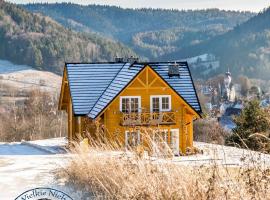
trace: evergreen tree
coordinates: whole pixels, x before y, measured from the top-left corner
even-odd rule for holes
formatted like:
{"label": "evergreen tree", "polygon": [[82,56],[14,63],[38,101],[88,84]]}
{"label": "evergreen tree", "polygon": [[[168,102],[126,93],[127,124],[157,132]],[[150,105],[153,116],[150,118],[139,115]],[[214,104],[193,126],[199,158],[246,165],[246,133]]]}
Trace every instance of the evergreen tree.
{"label": "evergreen tree", "polygon": [[249,148],[253,150],[269,151],[270,149],[262,149],[266,146],[264,144],[270,143],[269,142],[269,133],[267,132],[270,128],[269,115],[266,111],[261,108],[260,107],[259,102],[255,100],[248,102],[248,104],[243,110],[240,115],[240,116],[234,118],[234,122],[236,123],[236,127],[237,128],[233,129],[233,134],[229,136],[226,140],[227,145],[239,145],[240,147]]}

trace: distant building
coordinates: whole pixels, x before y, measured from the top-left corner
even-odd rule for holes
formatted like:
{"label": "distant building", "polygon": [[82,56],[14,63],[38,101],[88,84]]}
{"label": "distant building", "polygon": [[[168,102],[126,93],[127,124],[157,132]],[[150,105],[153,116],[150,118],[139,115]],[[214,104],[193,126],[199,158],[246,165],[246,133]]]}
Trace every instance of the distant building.
{"label": "distant building", "polygon": [[236,100],[236,95],[235,88],[232,82],[232,79],[231,74],[228,69],[228,72],[225,73],[225,75],[223,83],[220,87],[221,89],[221,96],[224,101],[233,102]]}
{"label": "distant building", "polygon": [[260,106],[264,108],[266,108],[270,106],[270,96],[268,96],[260,102]]}
{"label": "distant building", "polygon": [[226,130],[230,132],[231,131],[236,127],[236,125],[233,120],[234,115],[235,116],[239,116],[242,110],[241,108],[232,107],[228,107],[227,109],[226,107],[225,113],[220,117],[219,122],[222,127]]}

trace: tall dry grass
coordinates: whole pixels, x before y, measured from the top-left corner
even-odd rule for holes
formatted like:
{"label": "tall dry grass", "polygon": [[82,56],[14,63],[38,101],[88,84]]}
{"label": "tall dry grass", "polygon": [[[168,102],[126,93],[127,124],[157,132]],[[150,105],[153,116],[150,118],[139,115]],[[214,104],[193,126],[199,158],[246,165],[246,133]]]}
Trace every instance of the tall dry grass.
{"label": "tall dry grass", "polygon": [[211,143],[219,144],[224,145],[226,136],[230,134],[220,126],[220,125],[216,120],[207,118],[205,119],[200,119],[195,121],[194,124],[194,140],[197,141]]}
{"label": "tall dry grass", "polygon": [[[68,166],[58,174],[62,180],[63,176],[66,180],[66,185],[71,187],[76,191],[82,191],[82,199],[160,199],[177,199],[190,200],[196,199],[200,200],[205,199],[209,200],[216,199],[270,199],[270,168],[259,164],[255,162],[249,164],[251,166],[239,167],[232,167],[217,165],[214,161],[211,165],[203,166],[181,165],[171,161],[171,157],[158,156],[165,154],[162,152],[155,152],[156,157],[143,156],[138,153],[138,148],[123,151],[122,147],[114,144],[96,142],[97,141],[91,141],[92,146],[87,151],[79,146],[75,148],[75,155]],[[151,151],[161,151],[165,148],[156,148]]]}

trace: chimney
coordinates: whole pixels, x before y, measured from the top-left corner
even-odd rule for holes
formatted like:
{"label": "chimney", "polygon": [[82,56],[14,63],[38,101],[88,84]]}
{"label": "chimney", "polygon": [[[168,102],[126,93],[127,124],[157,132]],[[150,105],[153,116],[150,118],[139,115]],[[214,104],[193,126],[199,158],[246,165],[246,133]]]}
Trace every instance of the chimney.
{"label": "chimney", "polygon": [[127,58],[127,62],[133,64],[137,62],[138,62],[139,58],[131,56],[132,57]]}
{"label": "chimney", "polygon": [[168,69],[168,73],[169,77],[177,76],[180,77],[179,70],[179,64],[175,62],[174,64],[169,64]]}
{"label": "chimney", "polygon": [[120,63],[121,63],[125,60],[121,57],[115,57],[115,62]]}
{"label": "chimney", "polygon": [[129,68],[133,67],[134,64],[138,62],[139,58],[131,56],[132,57],[127,58],[127,62],[131,64],[130,65]]}

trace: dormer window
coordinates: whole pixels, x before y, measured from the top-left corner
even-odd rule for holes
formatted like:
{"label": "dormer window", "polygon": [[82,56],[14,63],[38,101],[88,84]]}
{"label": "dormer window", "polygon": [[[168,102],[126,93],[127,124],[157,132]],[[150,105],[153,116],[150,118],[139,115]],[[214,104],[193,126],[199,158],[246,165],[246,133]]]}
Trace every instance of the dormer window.
{"label": "dormer window", "polygon": [[151,107],[150,105],[151,112],[155,112],[170,111],[171,109],[171,96],[169,95],[156,95],[154,96],[150,96],[150,101]]}
{"label": "dormer window", "polygon": [[120,99],[120,111],[124,113],[136,112],[140,112],[139,111],[141,107],[141,97],[139,96],[121,96]]}

